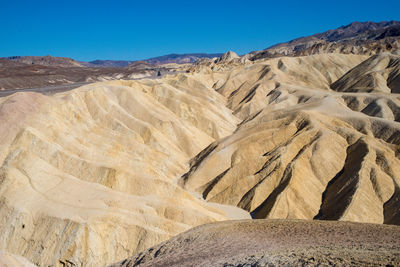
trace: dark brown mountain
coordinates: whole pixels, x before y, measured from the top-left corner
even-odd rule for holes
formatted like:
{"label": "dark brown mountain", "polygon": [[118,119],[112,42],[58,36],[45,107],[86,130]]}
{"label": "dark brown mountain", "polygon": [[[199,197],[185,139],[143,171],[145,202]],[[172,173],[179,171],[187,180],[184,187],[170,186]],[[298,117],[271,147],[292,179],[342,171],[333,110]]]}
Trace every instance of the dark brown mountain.
{"label": "dark brown mountain", "polygon": [[191,55],[171,55],[143,61],[126,61],[98,60],[90,62],[79,62],[70,58],[46,56],[16,56],[4,58],[0,58],[0,90],[21,89],[66,85],[79,84],[99,81],[119,79],[134,79],[153,76],[158,76],[176,71],[178,71],[177,67],[161,66],[165,63],[180,63],[191,62],[197,58],[204,56],[214,56],[209,54],[195,54]]}
{"label": "dark brown mountain", "polygon": [[334,53],[332,52],[351,54],[364,54],[371,55],[385,51],[394,52],[400,48],[400,21],[389,21],[376,23],[372,22],[354,22],[346,26],[342,26],[334,30],[329,30],[325,32],[316,34],[310,36],[298,38],[288,42],[275,45],[268,48],[262,51],[254,52],[250,53],[250,59],[255,60],[263,58],[269,58],[283,56],[300,56],[324,53]]}
{"label": "dark brown mountain", "polygon": [[112,68],[108,67],[98,68],[93,68],[81,66],[68,66],[55,64],[53,65],[48,65],[23,63],[19,60],[0,59],[0,90],[18,89],[54,86],[79,83],[85,83],[108,80],[121,79],[134,79],[158,74],[156,69],[144,69],[139,66],[135,68]]}
{"label": "dark brown mountain", "polygon": [[381,33],[385,32],[389,29],[393,29],[394,28],[398,30],[395,36],[399,36],[398,31],[400,25],[400,21],[391,21],[387,22],[382,22],[377,23],[371,22],[354,22],[348,25],[339,27],[338,29],[333,30],[329,30],[325,32],[313,35],[315,37],[325,41],[334,42],[348,40],[356,38],[357,39],[366,39],[364,40],[372,39],[376,39]]}

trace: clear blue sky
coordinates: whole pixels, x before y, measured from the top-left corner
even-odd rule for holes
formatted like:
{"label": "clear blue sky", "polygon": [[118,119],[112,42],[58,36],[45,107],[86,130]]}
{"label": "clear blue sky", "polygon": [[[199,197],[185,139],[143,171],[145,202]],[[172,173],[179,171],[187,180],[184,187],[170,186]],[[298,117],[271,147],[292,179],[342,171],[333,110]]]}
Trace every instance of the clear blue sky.
{"label": "clear blue sky", "polygon": [[38,0],[0,0],[0,56],[27,55],[47,55],[71,57],[78,60],[111,59],[136,60],[172,53],[186,53],[203,52],[212,53],[232,50],[240,54],[263,49],[276,43],[342,26],[354,21],[369,21],[400,20],[400,0],[360,1],[347,0],[327,1],[284,1],[234,0],[170,1],[146,0],[139,1],[117,0],[112,1],[72,0],[67,1],[61,0],[44,1]]}

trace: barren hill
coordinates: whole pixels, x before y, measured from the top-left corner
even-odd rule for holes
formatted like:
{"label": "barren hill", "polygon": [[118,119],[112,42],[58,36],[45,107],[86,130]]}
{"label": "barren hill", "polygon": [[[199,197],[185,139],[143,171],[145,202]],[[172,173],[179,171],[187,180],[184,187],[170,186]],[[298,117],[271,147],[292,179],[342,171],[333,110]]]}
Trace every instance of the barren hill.
{"label": "barren hill", "polygon": [[396,266],[400,261],[400,227],[366,224],[337,222],[286,220],[254,220],[252,221],[234,221],[214,223],[200,226],[188,231],[132,257],[110,266],[117,267],[150,266],[155,267],[164,266],[315,266]]}
{"label": "barren hill", "polygon": [[22,63],[33,65],[51,66],[64,67],[82,67],[84,66],[80,63],[70,58],[62,57],[54,57],[47,55],[49,56],[15,56],[6,58],[6,59],[17,62]]}
{"label": "barren hill", "polygon": [[342,77],[331,85],[332,90],[346,92],[371,92],[400,93],[400,56],[396,56],[388,53],[381,53],[383,54],[376,55],[370,58],[347,73]]}
{"label": "barren hill", "polygon": [[399,53],[400,45],[400,21],[390,21],[377,23],[371,22],[356,22],[335,29],[305,37],[298,38],[288,42],[278,44],[261,51],[252,52],[249,57],[253,60],[283,56],[302,56],[315,54],[330,53],[360,54],[369,55],[385,52]]}
{"label": "barren hill", "polygon": [[[378,57],[383,63],[376,64],[377,57],[368,58],[355,55],[325,54],[305,57],[272,59],[249,65],[223,66],[213,66],[214,72],[210,72],[205,68],[199,68],[197,75],[208,75],[215,78],[218,67],[223,75],[214,80],[216,90],[227,98],[229,107],[242,121],[233,134],[212,144],[192,160],[190,171],[181,177],[180,182],[184,188],[200,193],[208,201],[234,205],[251,212],[253,218],[285,218],[308,219],[319,218],[337,220],[396,224],[400,224],[398,204],[399,172],[399,123],[400,97],[387,90],[386,83],[397,78],[397,56],[385,54]],[[360,68],[368,73],[372,70],[382,74],[380,83],[374,82],[376,94],[366,94],[366,90],[352,90],[348,93],[330,89],[330,84],[348,86],[341,81],[354,81],[364,73]],[[393,83],[393,90],[397,91],[397,84]],[[354,78],[346,79],[349,75]]]}
{"label": "barren hill", "polygon": [[141,63],[145,62],[151,65],[175,64],[182,64],[193,63],[199,59],[204,58],[210,58],[219,57],[223,54],[217,53],[213,54],[201,53],[193,53],[189,54],[170,54],[151,58],[140,60],[135,61],[123,60],[96,60],[88,62],[79,62],[83,65],[89,67],[118,67],[122,68],[138,62]]}
{"label": "barren hill", "polygon": [[130,64],[131,64],[135,61],[119,60],[93,60],[95,61],[85,62],[80,63],[88,67],[110,67],[114,68],[119,67],[121,68],[126,67]]}
{"label": "barren hill", "polygon": [[87,67],[71,65],[65,66],[60,66],[56,64],[50,64],[46,65],[40,64],[30,64],[18,61],[4,59],[0,59],[0,90],[15,90],[17,89],[45,87],[61,85],[72,85],[78,83],[87,83],[101,81],[125,79],[129,80],[146,77],[156,76],[158,72],[167,73],[176,71],[178,68],[174,66],[170,67],[157,67],[146,63],[146,65],[134,64],[126,68],[94,67]]}
{"label": "barren hill", "polygon": [[209,84],[192,77],[180,75],[173,77],[166,77],[162,80],[118,81],[88,85],[75,90],[52,96],[45,96],[38,93],[19,93],[0,99],[0,163],[0,198],[2,204],[0,210],[0,247],[9,252],[25,257],[35,264],[42,266],[73,263],[77,265],[96,266],[122,259],[154,245],[194,226],[213,221],[234,218],[250,218],[247,213],[236,208],[226,209],[222,206],[207,203],[177,186],[176,181],[187,169],[187,162],[210,143],[231,133],[239,122],[225,106],[225,99],[211,88]]}
{"label": "barren hill", "polygon": [[219,57],[223,54],[217,53],[213,54],[201,53],[194,53],[192,54],[171,54],[158,57],[156,57],[144,60],[148,63],[153,64],[163,64],[174,63],[178,64],[193,63],[199,59],[202,58],[210,58]]}
{"label": "barren hill", "polygon": [[[54,57],[48,56],[43,57],[35,56],[17,56],[6,58],[0,58],[0,90],[30,89],[63,86],[77,87],[73,84],[83,84],[93,82],[112,80],[132,80],[147,77],[155,77],[166,74],[185,71],[187,66],[183,64],[167,64],[163,61],[162,65],[157,65],[143,61],[118,61],[108,60],[110,61],[79,62],[69,58]],[[206,56],[209,54],[195,54],[198,56]]]}

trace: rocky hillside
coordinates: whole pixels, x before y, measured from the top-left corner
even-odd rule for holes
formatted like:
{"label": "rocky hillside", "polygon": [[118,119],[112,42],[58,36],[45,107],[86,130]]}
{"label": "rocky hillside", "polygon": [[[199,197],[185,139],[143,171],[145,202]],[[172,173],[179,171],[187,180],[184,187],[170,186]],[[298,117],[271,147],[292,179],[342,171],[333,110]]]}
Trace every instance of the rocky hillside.
{"label": "rocky hillside", "polygon": [[40,64],[29,64],[17,61],[6,59],[0,59],[0,90],[12,90],[28,88],[36,88],[51,87],[61,85],[72,85],[76,83],[80,84],[101,81],[125,79],[128,80],[154,76],[155,78],[160,71],[163,74],[176,71],[180,67],[171,66],[167,67],[163,66],[159,67],[146,63],[145,65],[136,63],[125,68],[93,67],[71,66],[44,65]]}
{"label": "rocky hillside", "polygon": [[141,60],[136,61],[120,60],[96,60],[88,62],[78,62],[83,65],[89,67],[118,67],[120,68],[127,67],[132,64],[136,64],[137,62],[146,63],[152,65],[175,64],[182,64],[193,63],[202,58],[212,58],[219,57],[223,54],[219,53],[212,54],[202,53],[193,53],[191,54],[171,54],[152,58]]}
{"label": "rocky hillside", "polygon": [[[186,60],[179,56],[183,61],[175,60],[163,60],[158,63],[153,64],[146,61],[96,61],[91,63],[85,62],[78,62],[72,59],[47,56],[45,57],[20,57],[0,58],[0,90],[6,90],[29,89],[64,86],[111,80],[118,80],[122,79],[127,80],[137,79],[147,77],[158,77],[162,75],[186,71],[187,67]],[[197,59],[197,57],[191,57],[191,61]],[[166,62],[179,62],[182,64],[170,63]],[[199,56],[204,54],[195,54]]]}
{"label": "rocky hillside", "polygon": [[378,225],[337,222],[286,220],[254,220],[252,221],[232,221],[209,224],[197,227],[132,257],[110,266],[117,267],[149,266],[153,267],[172,266],[320,266],[395,266],[400,262],[400,246],[400,227]]}
{"label": "rocky hillside", "polygon": [[117,60],[93,60],[95,61],[85,62],[79,62],[83,65],[89,67],[96,67],[121,68],[126,67],[134,62],[135,61]]}
{"label": "rocky hillside", "polygon": [[253,60],[283,56],[300,56],[325,53],[365,54],[370,55],[387,51],[390,52],[397,52],[400,48],[400,21],[390,21],[377,23],[369,22],[355,22],[337,29],[324,32],[305,37],[298,38],[288,42],[275,45],[262,51],[253,52],[248,56]]}
{"label": "rocky hillside", "polygon": [[193,63],[197,61],[198,59],[203,58],[212,58],[219,57],[223,54],[219,53],[214,54],[198,53],[195,53],[191,54],[171,54],[163,56],[148,59],[144,60],[148,63],[157,65],[162,64],[174,63],[178,64]]}
{"label": "rocky hillside", "polygon": [[247,212],[234,208],[208,203],[177,186],[176,181],[188,168],[187,162],[210,143],[231,134],[239,121],[225,106],[225,99],[211,88],[209,83],[190,76],[179,75],[161,80],[118,81],[95,84],[52,96],[23,92],[0,98],[0,163],[0,198],[2,204],[0,208],[0,248],[12,253],[23,256],[39,266],[67,265],[72,263],[81,266],[103,266],[141,251],[190,228],[205,223],[236,218],[250,218]]}
{"label": "rocky hillside", "polygon": [[[315,37],[321,40],[332,42],[342,42],[348,40],[353,40],[355,39],[360,40],[381,39],[387,37],[394,36],[398,36],[398,32],[396,31],[400,25],[400,21],[384,21],[376,23],[372,22],[354,22],[348,25],[339,27],[338,29],[331,30],[313,35]],[[301,41],[301,37],[300,39],[296,40]]]}
{"label": "rocky hillside", "polygon": [[[250,212],[253,218],[325,219],[394,224],[400,224],[400,211],[398,207],[400,178],[399,145],[399,124],[400,98],[396,93],[399,89],[399,56],[390,54],[368,57],[356,55],[325,54],[294,58],[276,58],[248,65],[217,65],[198,68],[196,75],[208,75],[214,78],[214,89],[227,98],[227,106],[232,110],[234,115],[242,120],[233,134],[212,144],[191,160],[191,170],[181,177],[180,184],[188,190],[198,192],[208,201],[238,206]],[[222,74],[216,80],[216,73]]]}
{"label": "rocky hillside", "polygon": [[5,58],[6,59],[17,62],[32,65],[50,66],[59,67],[83,67],[84,65],[79,62],[74,60],[70,58],[63,57],[43,56],[15,56],[11,57]]}

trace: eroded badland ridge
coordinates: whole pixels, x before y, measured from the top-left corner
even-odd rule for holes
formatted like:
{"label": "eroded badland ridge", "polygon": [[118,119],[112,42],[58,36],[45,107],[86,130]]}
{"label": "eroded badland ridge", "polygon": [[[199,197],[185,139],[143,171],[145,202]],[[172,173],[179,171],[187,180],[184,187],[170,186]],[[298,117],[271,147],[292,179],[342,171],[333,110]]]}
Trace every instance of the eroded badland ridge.
{"label": "eroded badland ridge", "polygon": [[[345,41],[343,47],[356,47],[350,52],[323,50],[303,56],[256,56],[264,51],[240,56],[230,51],[219,58],[198,60],[195,64],[178,66],[182,72],[153,79],[103,81],[86,85],[70,91],[49,95],[33,92],[20,92],[0,98],[0,248],[2,261],[23,265],[54,266],[102,266],[120,261],[117,265],[128,266],[232,266],[278,264],[396,265],[400,263],[400,131],[400,57],[397,49],[371,49],[368,53],[360,52],[358,45]],[[378,24],[355,25],[322,35],[330,44],[341,45],[330,36],[369,41],[376,31],[388,31],[394,44],[400,39],[393,34],[396,21]],[[149,63],[136,61],[130,68],[147,68]],[[84,65],[62,69],[87,69]],[[279,48],[292,49],[290,43]],[[252,218],[281,220],[243,220]]]}

